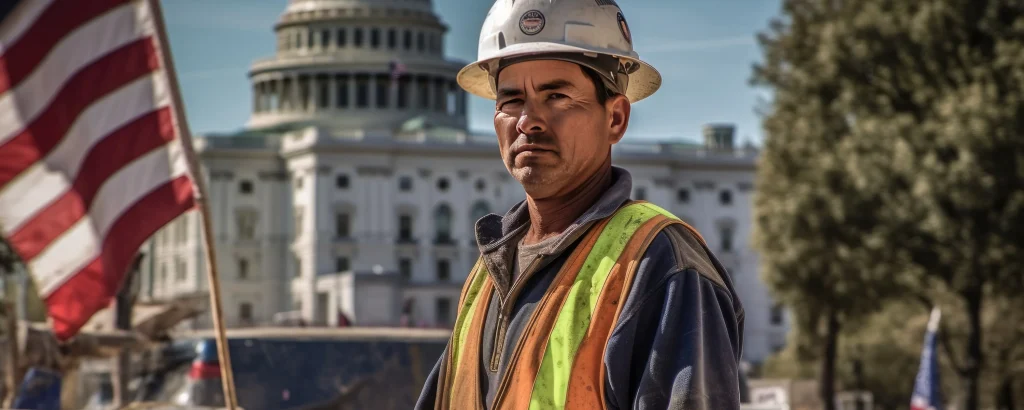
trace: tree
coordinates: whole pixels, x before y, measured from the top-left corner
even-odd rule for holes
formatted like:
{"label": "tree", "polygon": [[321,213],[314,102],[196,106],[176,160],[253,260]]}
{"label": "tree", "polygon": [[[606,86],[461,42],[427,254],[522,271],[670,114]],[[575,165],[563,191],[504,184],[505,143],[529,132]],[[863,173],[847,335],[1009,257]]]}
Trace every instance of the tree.
{"label": "tree", "polygon": [[[933,290],[943,287],[955,300],[947,305],[963,314],[966,323],[962,349],[953,365],[960,378],[964,410],[977,410],[986,348],[983,314],[986,304],[1002,298],[1012,301],[1024,286],[1021,236],[1017,231],[1024,223],[1024,85],[1024,4],[1013,0],[934,0],[907,2],[887,0],[786,0],[783,9],[784,19],[775,20],[764,44],[767,62],[761,75],[775,92],[774,111],[790,110],[789,121],[796,121],[800,112],[834,121],[839,117],[846,132],[842,140],[833,142],[831,152],[813,152],[808,155],[840,155],[848,182],[846,197],[870,198],[869,205],[857,211],[873,223],[856,251],[873,272],[900,272],[896,279],[907,286],[906,295],[947,308]],[[766,126],[769,136],[793,134],[780,126]],[[829,109],[808,112],[804,107],[824,105]]]}
{"label": "tree", "polygon": [[838,338],[844,323],[854,322],[876,310],[884,300],[900,291],[900,283],[888,272],[866,262],[865,241],[879,241],[872,233],[878,222],[873,214],[863,213],[862,209],[878,206],[879,198],[874,193],[855,190],[856,177],[849,174],[845,161],[850,146],[850,124],[841,104],[842,84],[816,74],[823,69],[818,58],[823,40],[817,34],[834,11],[816,1],[786,1],[783,10],[790,21],[774,20],[769,31],[759,36],[765,60],[754,67],[753,84],[770,88],[773,93],[771,104],[764,117],[765,146],[759,161],[754,208],[754,243],[761,256],[763,278],[778,299],[791,308],[801,338],[793,341],[805,349],[816,346],[820,349],[821,368],[819,374],[821,400],[827,409],[835,409],[835,375]]}

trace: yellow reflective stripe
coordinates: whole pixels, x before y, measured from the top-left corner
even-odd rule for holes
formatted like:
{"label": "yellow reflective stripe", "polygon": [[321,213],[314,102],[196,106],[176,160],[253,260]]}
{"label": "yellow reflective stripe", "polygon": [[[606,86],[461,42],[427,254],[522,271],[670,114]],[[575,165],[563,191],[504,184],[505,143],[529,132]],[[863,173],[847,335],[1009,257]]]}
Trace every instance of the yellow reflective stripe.
{"label": "yellow reflective stripe", "polygon": [[[460,363],[463,359],[462,352],[467,336],[469,332],[478,300],[478,296],[488,276],[487,271],[483,263],[478,263],[479,268],[473,273],[470,285],[462,302],[463,303],[453,328],[450,353],[453,360],[451,369],[457,369]],[[454,383],[451,383],[450,389],[454,387]]]}
{"label": "yellow reflective stripe", "polygon": [[659,214],[670,216],[666,211],[652,204],[640,202],[628,205],[619,210],[612,218],[601,233],[578,274],[554,323],[530,399],[530,409],[564,408],[570,373],[577,350],[590,325],[595,306],[609,273],[633,234],[646,222]]}

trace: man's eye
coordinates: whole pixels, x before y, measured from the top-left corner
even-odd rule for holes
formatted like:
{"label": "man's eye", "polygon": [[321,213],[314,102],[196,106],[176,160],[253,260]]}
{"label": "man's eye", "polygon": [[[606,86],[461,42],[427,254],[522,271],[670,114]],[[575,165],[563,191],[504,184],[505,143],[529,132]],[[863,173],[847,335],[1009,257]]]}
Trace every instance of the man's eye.
{"label": "man's eye", "polygon": [[548,99],[553,99],[551,100],[567,98],[567,96],[563,94],[559,93],[553,93],[548,96]]}
{"label": "man's eye", "polygon": [[513,105],[517,104],[521,102],[521,99],[511,99],[501,103],[499,106],[499,109],[503,109],[507,106],[509,105]]}

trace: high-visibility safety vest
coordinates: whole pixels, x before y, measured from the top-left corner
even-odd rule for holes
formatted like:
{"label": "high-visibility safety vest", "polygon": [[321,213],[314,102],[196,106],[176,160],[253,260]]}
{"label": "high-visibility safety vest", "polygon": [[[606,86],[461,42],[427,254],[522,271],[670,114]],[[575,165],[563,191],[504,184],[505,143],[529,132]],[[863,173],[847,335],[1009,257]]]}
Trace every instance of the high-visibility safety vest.
{"label": "high-visibility safety vest", "polygon": [[[561,268],[529,319],[513,351],[495,396],[492,408],[506,410],[569,409],[605,409],[604,365],[603,361],[605,346],[631,288],[640,259],[656,235],[668,225],[679,224],[689,229],[703,243],[703,239],[693,228],[660,207],[643,201],[631,201],[592,227]],[[439,409],[482,409],[480,370],[481,344],[485,318],[494,290],[494,286],[482,261],[478,260],[463,288],[446,359],[442,365],[435,407]]]}

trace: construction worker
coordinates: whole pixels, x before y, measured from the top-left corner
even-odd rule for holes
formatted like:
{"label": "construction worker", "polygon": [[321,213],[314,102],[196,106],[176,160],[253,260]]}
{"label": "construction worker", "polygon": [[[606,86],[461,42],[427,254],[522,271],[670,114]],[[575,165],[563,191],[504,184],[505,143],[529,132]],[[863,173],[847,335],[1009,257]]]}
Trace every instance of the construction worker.
{"label": "construction worker", "polygon": [[527,197],[503,216],[485,215],[474,226],[481,255],[462,289],[456,322],[447,348],[427,379],[417,409],[739,409],[739,374],[744,314],[729,277],[696,231],[655,204],[631,200],[631,174],[611,164],[611,147],[623,137],[630,120],[631,105],[653,94],[661,84],[660,73],[637,57],[626,18],[614,0],[498,0],[488,12],[480,36],[478,60],[460,71],[456,80],[468,92],[495,101],[494,124],[503,164],[524,189]]}

